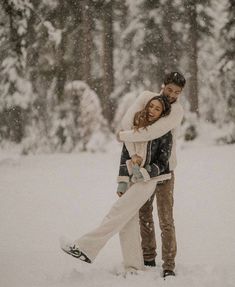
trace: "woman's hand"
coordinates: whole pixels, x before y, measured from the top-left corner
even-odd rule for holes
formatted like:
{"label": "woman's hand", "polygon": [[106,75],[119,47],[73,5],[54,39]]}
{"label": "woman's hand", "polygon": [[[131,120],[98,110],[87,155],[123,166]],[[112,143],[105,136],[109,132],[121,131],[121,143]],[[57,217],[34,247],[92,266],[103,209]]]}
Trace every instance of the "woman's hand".
{"label": "woman's hand", "polygon": [[140,166],[143,160],[141,156],[140,158],[140,156],[136,154],[132,156],[131,159],[132,163],[134,164],[138,164]]}
{"label": "woman's hand", "polygon": [[124,194],[120,192],[117,192],[117,195],[120,197]]}
{"label": "woman's hand", "polygon": [[140,166],[135,164],[133,167],[132,172],[133,170],[133,175],[131,179],[133,183],[134,182],[135,184],[135,182],[139,182],[144,181],[144,179],[143,175],[140,170]]}
{"label": "woman's hand", "polygon": [[116,138],[118,142],[122,142],[120,138],[120,137],[119,133],[123,130],[119,130],[116,134]]}
{"label": "woman's hand", "polygon": [[128,186],[127,182],[120,182],[118,183],[117,192],[118,196],[121,197],[126,191]]}

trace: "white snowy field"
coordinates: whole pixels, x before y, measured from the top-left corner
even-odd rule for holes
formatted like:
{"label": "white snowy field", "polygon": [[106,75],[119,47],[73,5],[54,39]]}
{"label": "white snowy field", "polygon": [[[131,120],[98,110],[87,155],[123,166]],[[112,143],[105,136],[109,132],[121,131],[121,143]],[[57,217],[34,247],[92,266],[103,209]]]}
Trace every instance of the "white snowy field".
{"label": "white snowy field", "polygon": [[235,286],[235,190],[234,183],[235,145],[228,146],[188,145],[181,146],[178,151],[178,166],[176,172],[175,199],[175,217],[178,247],[176,277],[165,281],[160,277],[161,267],[160,235],[156,213],[156,235],[158,239],[158,248],[157,267],[140,272],[136,275],[129,275],[125,278],[117,273],[122,270],[121,264],[122,260],[118,236],[111,239],[98,256],[96,261],[90,265],[79,261],[61,252],[58,241],[61,235],[66,235],[71,238],[75,239],[98,224],[116,198],[116,180],[121,146],[115,143],[108,153],[90,154],[86,153],[76,154],[21,156],[1,152],[0,159],[0,287],[46,287],[50,286],[77,287],[108,287],[132,286],[139,287],[148,286],[203,287],[230,287]]}

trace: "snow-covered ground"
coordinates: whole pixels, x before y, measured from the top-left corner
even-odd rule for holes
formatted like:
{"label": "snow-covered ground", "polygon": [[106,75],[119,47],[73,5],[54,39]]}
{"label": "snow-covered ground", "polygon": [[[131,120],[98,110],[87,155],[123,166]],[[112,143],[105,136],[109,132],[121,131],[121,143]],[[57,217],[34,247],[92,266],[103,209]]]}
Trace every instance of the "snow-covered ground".
{"label": "snow-covered ground", "polygon": [[[117,273],[122,270],[121,263],[121,255],[118,236],[112,238],[99,255],[94,264],[89,265],[60,252],[58,240],[61,235],[66,235],[71,238],[75,239],[98,224],[116,198],[116,178],[119,162],[120,144],[113,143],[110,152],[95,154],[82,153],[78,154],[42,155],[23,157],[6,153],[0,153],[0,287],[9,287],[59,286],[68,287],[109,287],[132,286],[139,287],[148,286],[203,287],[230,287],[235,286],[235,216],[234,208],[235,196],[234,178],[235,145],[227,146],[218,146],[198,144],[183,144],[178,151],[178,166],[176,172],[175,199],[175,216],[178,246],[176,277],[164,282],[161,276],[161,252],[159,247],[156,268],[149,269],[136,275],[129,275],[125,278]],[[157,238],[160,246],[160,236],[156,214],[155,213]]]}

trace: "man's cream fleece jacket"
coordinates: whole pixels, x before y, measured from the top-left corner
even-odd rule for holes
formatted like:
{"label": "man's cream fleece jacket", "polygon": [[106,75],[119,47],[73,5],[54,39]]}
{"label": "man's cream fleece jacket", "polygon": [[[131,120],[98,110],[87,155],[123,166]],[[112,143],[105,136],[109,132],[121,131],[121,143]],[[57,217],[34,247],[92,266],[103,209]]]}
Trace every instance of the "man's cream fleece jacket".
{"label": "man's cream fleece jacket", "polygon": [[[133,119],[136,112],[142,110],[150,99],[156,96],[159,96],[160,94],[148,91],[144,91],[136,100],[127,111],[121,122],[121,129],[125,131],[119,132],[120,141],[124,141],[130,156],[138,154],[138,150],[142,150],[148,141],[158,138],[171,131],[173,136],[173,143],[171,155],[169,162],[170,170],[174,170],[177,164],[176,155],[176,129],[180,124],[183,118],[183,109],[181,104],[177,101],[171,105],[171,111],[169,115],[161,118],[153,124],[147,127],[147,129],[141,128],[137,131],[132,130],[133,124]],[[138,148],[141,146],[142,144],[142,148]]]}

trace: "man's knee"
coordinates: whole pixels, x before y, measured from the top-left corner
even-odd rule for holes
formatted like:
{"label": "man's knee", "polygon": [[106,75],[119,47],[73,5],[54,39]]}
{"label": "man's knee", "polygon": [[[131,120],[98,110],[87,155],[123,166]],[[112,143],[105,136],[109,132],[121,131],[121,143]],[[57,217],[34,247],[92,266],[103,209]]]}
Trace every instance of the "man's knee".
{"label": "man's knee", "polygon": [[162,232],[168,232],[166,233],[174,231],[175,227],[174,224],[174,220],[172,215],[166,216],[166,215],[164,216],[159,216],[159,224]]}
{"label": "man's knee", "polygon": [[148,222],[153,221],[153,216],[152,211],[153,213],[153,209],[152,202],[151,204],[145,205],[139,210],[139,218],[141,222]]}
{"label": "man's knee", "polygon": [[158,210],[159,222],[161,226],[166,227],[172,227],[174,226],[173,209],[172,205],[161,205],[163,206],[158,206]]}
{"label": "man's knee", "polygon": [[145,203],[140,209],[140,211],[139,209],[140,214],[147,213],[152,213],[153,209],[153,205],[154,195],[152,195]]}

